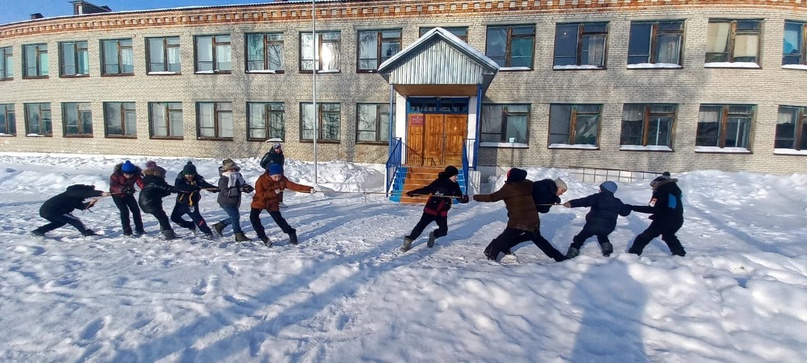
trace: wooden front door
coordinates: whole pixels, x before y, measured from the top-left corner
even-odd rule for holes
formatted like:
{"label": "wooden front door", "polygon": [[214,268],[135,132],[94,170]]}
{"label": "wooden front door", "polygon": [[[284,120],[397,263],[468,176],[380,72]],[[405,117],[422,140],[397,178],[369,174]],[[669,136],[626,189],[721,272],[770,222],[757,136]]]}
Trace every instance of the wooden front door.
{"label": "wooden front door", "polygon": [[409,116],[407,143],[409,147],[406,163],[411,165],[432,166],[454,165],[458,167],[462,164],[462,149],[467,133],[467,115],[463,114],[413,114]]}

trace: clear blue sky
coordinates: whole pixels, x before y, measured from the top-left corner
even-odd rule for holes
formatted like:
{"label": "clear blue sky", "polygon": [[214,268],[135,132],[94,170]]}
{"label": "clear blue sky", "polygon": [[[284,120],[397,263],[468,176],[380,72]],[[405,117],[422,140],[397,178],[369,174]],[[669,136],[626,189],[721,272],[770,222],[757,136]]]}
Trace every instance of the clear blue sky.
{"label": "clear blue sky", "polygon": [[[72,5],[69,0],[0,0],[1,5],[0,18],[0,24],[28,20],[33,13],[40,13],[46,17],[72,15]],[[114,11],[121,11],[155,9],[160,9],[177,7],[200,6],[235,4],[251,4],[273,2],[271,0],[160,0],[89,0],[90,3],[100,6],[106,5]]]}

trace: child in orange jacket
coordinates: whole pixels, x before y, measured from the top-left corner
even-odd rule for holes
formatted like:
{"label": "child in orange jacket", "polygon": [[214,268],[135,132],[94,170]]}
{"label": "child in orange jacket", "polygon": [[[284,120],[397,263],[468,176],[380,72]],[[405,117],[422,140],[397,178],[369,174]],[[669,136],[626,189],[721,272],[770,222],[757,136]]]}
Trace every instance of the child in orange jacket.
{"label": "child in orange jacket", "polygon": [[268,167],[267,171],[258,178],[255,185],[255,192],[250,208],[250,222],[257,235],[268,247],[272,245],[265,232],[265,229],[260,219],[260,215],[263,210],[267,210],[274,221],[281,229],[285,233],[289,235],[290,243],[296,245],[298,241],[295,229],[290,226],[280,213],[280,197],[285,190],[289,189],[297,192],[314,194],[316,192],[313,187],[297,184],[287,179],[283,174],[283,167],[278,164],[273,164]]}

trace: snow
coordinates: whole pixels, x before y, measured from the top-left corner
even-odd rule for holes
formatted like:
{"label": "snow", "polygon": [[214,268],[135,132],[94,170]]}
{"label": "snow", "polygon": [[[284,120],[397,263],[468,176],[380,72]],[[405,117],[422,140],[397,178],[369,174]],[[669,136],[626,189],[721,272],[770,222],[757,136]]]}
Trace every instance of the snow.
{"label": "snow", "polygon": [[746,154],[751,153],[751,151],[744,147],[729,147],[707,146],[696,146],[694,150],[696,152],[721,153],[725,153]]}
{"label": "snow", "polygon": [[[672,258],[662,240],[653,240],[640,258],[625,252],[631,240],[649,224],[646,213],[621,218],[611,238],[616,253],[604,258],[590,239],[575,259],[557,264],[529,243],[517,248],[518,264],[506,266],[484,260],[483,248],[506,227],[506,212],[501,202],[458,204],[449,212],[449,233],[430,250],[424,246],[432,224],[405,254],[397,249],[421,215],[422,206],[395,204],[383,198],[383,167],[332,161],[318,163],[318,176],[325,193],[286,195],[283,214],[297,231],[302,243],[292,247],[265,212],[261,217],[276,242],[270,249],[257,242],[235,244],[230,229],[218,240],[200,239],[177,227],[181,239],[168,242],[158,239],[156,219],[144,214],[148,237],[123,238],[116,207],[105,197],[89,212],[74,213],[104,237],[80,237],[77,230],[64,226],[39,239],[28,232],[46,222],[37,215],[42,202],[74,183],[93,184],[106,191],[110,172],[123,156],[0,153],[0,271],[0,361],[169,362],[807,362],[807,224],[807,174],[771,175],[742,172],[697,171],[675,175],[684,193],[686,223],[678,234],[689,254]],[[543,235],[563,252],[582,227],[587,209],[555,207],[541,218]],[[562,177],[570,187],[563,201],[594,193],[598,185],[573,181],[563,169],[527,168],[530,179]],[[646,180],[620,184],[616,195],[627,203],[644,204],[652,193]],[[292,180],[311,185],[314,165],[288,156],[285,170]],[[215,202],[215,194],[204,193],[199,209],[211,225],[226,216]],[[247,181],[254,182],[260,174],[257,157],[237,160]],[[193,159],[201,174],[213,183],[220,160]],[[154,158],[173,178],[188,159]],[[248,197],[241,208],[245,234],[256,237],[248,222]],[[494,176],[487,185],[498,189],[503,180]],[[174,197],[166,197],[163,206],[170,212]],[[131,157],[140,166],[151,158]]]}
{"label": "snow", "polygon": [[708,62],[704,64],[704,68],[750,68],[757,69],[761,68],[758,63],[754,62]]}
{"label": "snow", "polygon": [[638,63],[636,64],[628,64],[626,69],[678,69],[683,68],[681,65],[673,63]]}

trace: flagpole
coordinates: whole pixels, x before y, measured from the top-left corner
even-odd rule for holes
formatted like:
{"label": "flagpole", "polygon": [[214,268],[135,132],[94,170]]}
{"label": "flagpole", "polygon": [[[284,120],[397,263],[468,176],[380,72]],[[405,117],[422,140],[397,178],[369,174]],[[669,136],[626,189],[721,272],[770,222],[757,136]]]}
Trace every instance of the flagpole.
{"label": "flagpole", "polygon": [[319,116],[317,104],[317,74],[319,59],[319,50],[318,52],[319,45],[317,40],[316,27],[316,15],[315,0],[312,0],[312,34],[314,50],[314,62],[312,74],[312,94],[314,114],[314,121],[313,119],[314,127],[313,146],[314,168],[314,184],[318,186],[318,160],[317,147]]}

